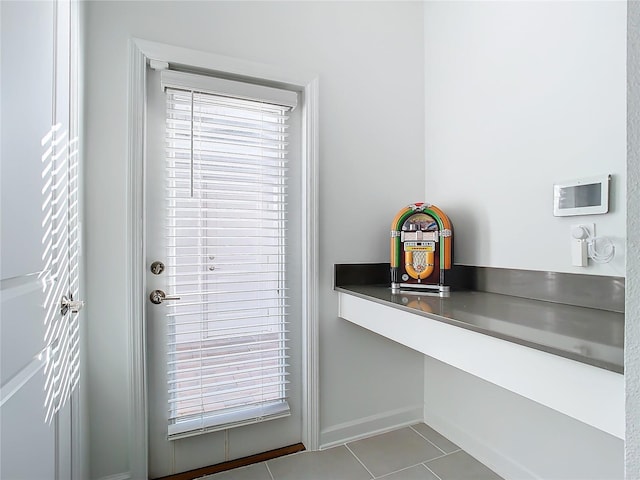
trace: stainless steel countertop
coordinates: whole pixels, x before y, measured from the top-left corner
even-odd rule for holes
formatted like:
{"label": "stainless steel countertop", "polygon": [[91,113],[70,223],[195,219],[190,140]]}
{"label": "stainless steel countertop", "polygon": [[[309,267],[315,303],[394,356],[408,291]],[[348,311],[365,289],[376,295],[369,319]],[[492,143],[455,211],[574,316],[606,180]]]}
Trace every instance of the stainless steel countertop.
{"label": "stainless steel countertop", "polygon": [[492,293],[473,291],[455,291],[445,298],[422,292],[410,292],[392,293],[390,287],[369,285],[335,287],[336,291],[352,295],[470,330],[619,373],[623,372],[624,314],[603,310],[573,306]]}

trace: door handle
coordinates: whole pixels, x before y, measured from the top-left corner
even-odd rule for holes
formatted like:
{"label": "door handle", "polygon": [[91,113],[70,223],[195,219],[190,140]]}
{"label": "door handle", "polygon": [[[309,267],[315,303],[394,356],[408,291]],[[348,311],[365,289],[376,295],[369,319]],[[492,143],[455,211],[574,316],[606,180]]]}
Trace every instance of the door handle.
{"label": "door handle", "polygon": [[149,297],[151,302],[154,304],[161,304],[163,301],[168,300],[180,300],[180,297],[174,296],[167,296],[164,291],[160,290],[156,290],[152,291]]}
{"label": "door handle", "polygon": [[60,311],[61,315],[66,315],[69,311],[74,314],[79,312],[85,304],[85,301],[74,300],[72,294],[70,294],[69,297],[63,296],[60,303]]}

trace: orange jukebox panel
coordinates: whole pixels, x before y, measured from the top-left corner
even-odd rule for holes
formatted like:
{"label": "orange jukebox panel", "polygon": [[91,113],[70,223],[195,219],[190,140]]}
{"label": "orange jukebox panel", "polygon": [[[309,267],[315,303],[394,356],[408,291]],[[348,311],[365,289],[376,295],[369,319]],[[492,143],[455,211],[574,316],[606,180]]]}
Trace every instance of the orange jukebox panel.
{"label": "orange jukebox panel", "polygon": [[451,269],[452,263],[452,226],[448,217],[437,206],[420,203],[416,203],[401,210],[394,219],[391,226],[391,279],[392,289],[399,290],[400,288],[434,290],[441,292],[448,292],[450,288],[445,285],[445,271]]}

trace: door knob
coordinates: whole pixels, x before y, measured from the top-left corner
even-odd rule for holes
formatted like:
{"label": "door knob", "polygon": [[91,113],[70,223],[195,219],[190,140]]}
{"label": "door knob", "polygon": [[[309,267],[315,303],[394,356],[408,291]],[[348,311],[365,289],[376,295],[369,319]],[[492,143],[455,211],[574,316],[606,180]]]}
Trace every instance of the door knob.
{"label": "door knob", "polygon": [[86,303],[84,301],[74,300],[72,295],[70,293],[69,297],[63,296],[60,303],[60,313],[65,316],[69,311],[72,313],[78,313]]}
{"label": "door knob", "polygon": [[155,290],[153,291],[152,291],[149,297],[151,302],[154,304],[160,304],[165,300],[180,300],[180,297],[174,296],[167,296],[164,291],[160,290]]}

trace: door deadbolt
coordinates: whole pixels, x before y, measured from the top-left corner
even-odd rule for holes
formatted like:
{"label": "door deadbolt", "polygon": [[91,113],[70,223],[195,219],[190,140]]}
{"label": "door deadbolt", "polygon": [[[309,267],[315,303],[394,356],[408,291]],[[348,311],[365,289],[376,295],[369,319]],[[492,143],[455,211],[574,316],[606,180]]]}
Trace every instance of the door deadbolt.
{"label": "door deadbolt", "polygon": [[165,266],[163,262],[159,261],[155,261],[151,264],[150,268],[151,272],[155,275],[159,275],[165,270]]}
{"label": "door deadbolt", "polygon": [[168,300],[180,300],[180,297],[174,296],[167,296],[164,291],[160,290],[156,290],[152,291],[149,297],[151,302],[154,304],[161,304],[163,301]]}

